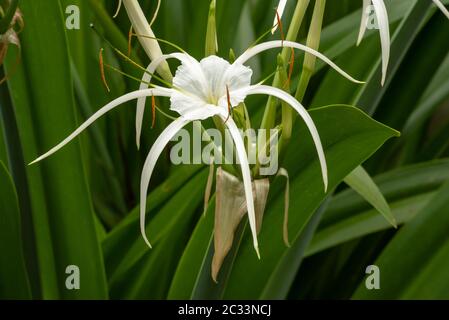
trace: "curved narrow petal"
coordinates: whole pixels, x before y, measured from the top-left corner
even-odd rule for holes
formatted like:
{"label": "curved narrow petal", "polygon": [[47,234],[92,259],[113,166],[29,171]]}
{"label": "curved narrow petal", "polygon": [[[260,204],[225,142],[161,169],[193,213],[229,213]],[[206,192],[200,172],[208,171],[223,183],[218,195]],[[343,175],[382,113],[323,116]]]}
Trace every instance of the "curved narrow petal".
{"label": "curved narrow petal", "polygon": [[310,132],[316,148],[318,155],[320,163],[322,176],[324,185],[324,191],[327,192],[328,182],[328,177],[327,166],[324,152],[320,138],[319,134],[313,121],[306,109],[293,97],[289,94],[277,88],[272,87],[263,85],[256,85],[249,88],[247,95],[262,94],[270,95],[282,100],[287,103],[296,110],[303,119],[307,126]]}
{"label": "curved narrow petal", "polygon": [[[152,61],[147,68],[142,78],[142,82],[139,89],[142,90],[148,88],[148,83],[150,83],[152,79],[152,76],[161,63],[162,63],[169,59],[174,58],[183,61],[187,59],[187,55],[182,53],[174,53],[170,54],[167,54],[160,56]],[[136,143],[138,150],[140,147],[140,139],[145,108],[146,96],[141,97],[137,100],[136,119]]]}
{"label": "curved narrow petal", "polygon": [[273,23],[273,27],[271,31],[272,34],[274,34],[278,27],[278,19],[277,14],[279,17],[279,19],[281,19],[286,6],[287,0],[280,0],[278,5],[276,9],[277,15],[275,15]]}
{"label": "curved narrow petal", "polygon": [[275,48],[286,47],[298,49],[306,52],[320,59],[326,63],[343,76],[352,82],[361,84],[366,82],[357,80],[352,77],[344,71],[334,63],[328,58],[319,52],[313,49],[301,44],[290,41],[286,41],[276,40],[262,43],[250,48],[239,57],[233,64],[243,64],[250,59],[256,55],[264,51]]}
{"label": "curved narrow petal", "polygon": [[238,158],[240,162],[241,167],[246,200],[249,223],[253,238],[253,244],[257,254],[257,255],[260,260],[260,255],[258,246],[257,233],[253,194],[251,176],[248,160],[244,143],[241,135],[235,123],[231,117],[227,118],[224,114],[221,114],[222,119],[226,122],[226,125],[234,141]]}
{"label": "curved narrow petal", "polygon": [[438,8],[443,12],[448,19],[449,19],[449,11],[440,0],[433,0],[433,1]]}
{"label": "curved narrow petal", "polygon": [[362,14],[360,28],[357,42],[357,46],[360,44],[364,36],[367,26],[368,18],[368,14],[367,9],[370,5],[371,4],[371,0],[363,0]]}
{"label": "curved narrow petal", "polygon": [[382,78],[381,82],[382,86],[384,85],[386,78],[389,61],[390,53],[390,36],[389,27],[388,14],[383,0],[372,0],[378,23],[381,43],[382,55]]}
{"label": "curved narrow petal", "polygon": [[95,113],[71,134],[61,142],[46,153],[42,155],[35,160],[30,163],[30,165],[40,161],[46,158],[62,148],[77,136],[99,118],[111,110],[120,105],[126,102],[145,96],[152,96],[150,95],[158,96],[171,97],[172,89],[160,88],[154,88],[152,89],[138,90],[124,95],[112,101],[100,109]]}
{"label": "curved narrow petal", "polygon": [[173,121],[170,125],[169,124],[156,140],[152,146],[145,161],[141,176],[140,195],[140,227],[142,235],[147,245],[151,248],[151,245],[146,235],[145,228],[146,201],[148,188],[152,173],[158,159],[165,147],[178,131],[191,121],[191,120],[181,117]]}
{"label": "curved narrow petal", "polygon": [[117,8],[115,14],[114,13],[113,18],[116,18],[118,15],[120,11],[122,4],[122,0],[119,0]]}

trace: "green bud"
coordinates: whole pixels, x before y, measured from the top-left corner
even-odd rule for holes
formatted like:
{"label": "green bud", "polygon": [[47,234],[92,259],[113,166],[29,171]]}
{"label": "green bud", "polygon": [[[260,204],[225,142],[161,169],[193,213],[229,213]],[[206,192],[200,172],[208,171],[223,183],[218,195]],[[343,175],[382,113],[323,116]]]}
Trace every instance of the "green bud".
{"label": "green bud", "polygon": [[210,5],[208,19],[207,30],[206,34],[205,51],[205,56],[215,55],[217,53],[218,49],[218,45],[216,25],[216,0],[212,0]]}
{"label": "green bud", "polygon": [[236,60],[236,56],[234,50],[231,48],[229,52],[229,61],[231,64]]}

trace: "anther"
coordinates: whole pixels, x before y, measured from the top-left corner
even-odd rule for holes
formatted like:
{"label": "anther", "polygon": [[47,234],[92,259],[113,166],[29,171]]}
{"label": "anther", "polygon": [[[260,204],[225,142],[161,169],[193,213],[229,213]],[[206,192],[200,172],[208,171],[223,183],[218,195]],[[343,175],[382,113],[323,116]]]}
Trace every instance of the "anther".
{"label": "anther", "polygon": [[99,54],[99,56],[100,72],[103,83],[105,86],[108,92],[110,92],[110,89],[107,83],[104,70],[104,66],[103,53],[104,49],[102,48],[101,47]]}

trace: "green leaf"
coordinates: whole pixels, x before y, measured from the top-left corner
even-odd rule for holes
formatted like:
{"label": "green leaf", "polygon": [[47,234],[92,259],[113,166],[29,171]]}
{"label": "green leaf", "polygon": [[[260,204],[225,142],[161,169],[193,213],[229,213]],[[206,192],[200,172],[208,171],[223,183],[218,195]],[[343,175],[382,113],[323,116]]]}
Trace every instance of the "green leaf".
{"label": "green leaf", "polygon": [[31,299],[31,292],[25,262],[21,233],[21,223],[19,207],[17,195],[12,179],[2,161],[0,163],[0,207],[2,210],[0,217],[0,284],[0,297],[3,299]]}
{"label": "green leaf", "polygon": [[[103,262],[95,227],[94,216],[84,173],[79,143],[75,142],[43,163],[26,168],[30,194],[33,226],[35,232],[34,239],[26,239],[35,245],[38,270],[43,298],[64,298],[79,299],[107,297],[106,279],[103,267]],[[72,132],[76,126],[70,67],[62,10],[59,2],[23,0],[20,7],[29,26],[21,33],[22,51],[21,63],[13,77],[8,82],[15,111],[24,158],[28,163]],[[68,265],[75,265],[79,267],[81,275],[81,290],[67,290],[65,283],[67,275],[65,271]],[[14,69],[16,62],[15,57],[11,54],[7,62],[8,70]]]}
{"label": "green leaf", "polygon": [[[362,237],[366,235],[391,228],[391,224],[377,214],[377,210],[368,210],[356,214],[342,221],[333,224],[320,230],[316,233],[310,246],[307,250],[306,255],[309,256],[345,242]],[[406,223],[414,218],[417,213],[423,208],[434,195],[434,192],[428,192],[403,199],[392,203],[392,215],[399,224]]]}
{"label": "green leaf", "polygon": [[322,216],[326,209],[329,203],[328,199],[323,202],[319,209],[315,212],[302,233],[296,240],[289,250],[286,251],[282,257],[276,268],[270,276],[268,281],[264,288],[264,290],[260,296],[261,299],[286,299],[289,291],[294,281],[294,279],[305,255],[304,254],[317,228]]}
{"label": "green leaf", "polygon": [[392,215],[391,210],[386,201],[384,197],[375,183],[370,176],[365,170],[362,166],[359,166],[347,176],[344,180],[345,183],[349,185],[352,189],[358,193],[376,209],[380,212],[391,225],[396,228],[397,227],[397,223],[394,216]]}
{"label": "green leaf", "polygon": [[[393,215],[399,224],[403,224],[413,219],[416,215],[427,203],[444,181],[449,179],[449,160],[441,160],[409,166],[388,172],[378,176],[374,180],[387,200],[391,203]],[[326,249],[375,232],[388,229],[392,226],[379,216],[376,211],[371,209],[360,195],[352,190],[347,190],[336,195],[332,200],[327,211],[322,220],[319,228],[305,254],[309,256]]]}
{"label": "green leaf", "polygon": [[[198,293],[198,286],[206,280],[208,285],[212,282],[211,271],[213,240],[214,214],[214,203],[215,199],[211,199],[206,215],[200,218],[195,229],[192,234],[180,260],[171,285],[168,295],[168,299],[191,299],[196,291]],[[203,274],[209,275],[207,280]]]}
{"label": "green leaf", "polygon": [[[107,274],[111,275],[115,273],[118,267],[124,263],[122,256],[116,254],[119,252],[127,252],[132,247],[135,242],[142,240],[139,231],[139,207],[136,207],[116,226],[108,234],[102,243]],[[201,166],[182,166],[175,169],[171,175],[160,185],[149,194],[147,198],[147,213],[150,221],[157,214],[158,210],[164,203],[169,201],[173,195],[177,193],[191,179],[192,179],[201,168]]]}
{"label": "green leaf", "polygon": [[[309,111],[320,133],[327,160],[329,175],[329,191],[334,188],[351,172],[383,144],[388,139],[399,134],[397,132],[369,118],[362,112],[355,108],[343,106],[317,108]],[[259,240],[262,259],[258,260],[252,248],[247,233],[243,242],[233,268],[228,287],[225,293],[225,297],[242,298],[255,298],[260,296],[268,278],[279,262],[280,257],[288,250],[282,240],[282,226],[283,218],[280,214],[284,205],[282,196],[270,201],[264,219],[264,226],[259,236]],[[326,196],[324,192],[321,177],[319,173],[319,164],[316,158],[313,144],[304,123],[300,123],[292,136],[301,137],[296,145],[291,145],[291,149],[286,158],[285,164],[290,174],[296,176],[291,183],[289,230],[292,240],[300,237],[315,211]],[[272,188],[273,194],[277,194],[276,189]]]}
{"label": "green leaf", "polygon": [[449,205],[449,181],[439,190],[414,220],[401,229],[384,250],[374,264],[379,267],[381,276],[381,290],[367,290],[363,281],[352,298],[359,299],[449,299],[449,279],[447,271],[449,258],[449,242],[447,238],[447,231],[449,227],[449,217],[447,209]]}
{"label": "green leaf", "polygon": [[204,189],[207,175],[207,171],[203,170],[187,183],[176,193],[170,197],[170,201],[166,202],[159,212],[148,224],[146,230],[154,249],[150,249],[142,239],[137,227],[132,232],[139,237],[127,248],[117,247],[113,254],[119,255],[123,262],[116,269],[112,274],[108,274],[112,297],[133,299],[152,298],[160,299],[165,297],[179,258],[183,251],[190,226],[195,220],[197,209],[203,198]]}
{"label": "green leaf", "polygon": [[[398,134],[396,132],[372,120],[356,108],[340,106],[312,109],[310,113],[319,130],[324,147],[329,169],[331,188],[335,187],[342,179],[372,153],[387,139]],[[274,183],[270,192],[273,196],[269,199],[261,232],[259,237],[262,259],[258,261],[247,232],[238,251],[226,284],[224,297],[241,298],[255,298],[260,297],[270,276],[277,266],[280,259],[288,250],[283,243],[282,232],[283,217],[280,213],[284,205],[281,190],[284,186]],[[294,136],[304,137],[293,144],[286,158],[286,163],[291,179],[291,195],[289,230],[294,240],[298,238],[313,214],[325,197],[315,150],[309,134],[304,125],[300,123],[295,129]],[[188,246],[189,250],[185,252],[170,292],[170,298],[186,298],[190,296],[195,287],[196,280],[206,258],[211,237],[211,230],[206,218],[201,221],[191,238]],[[184,279],[183,286],[180,279]],[[192,252],[197,249],[201,254],[197,252]],[[211,268],[207,265],[203,268]]]}

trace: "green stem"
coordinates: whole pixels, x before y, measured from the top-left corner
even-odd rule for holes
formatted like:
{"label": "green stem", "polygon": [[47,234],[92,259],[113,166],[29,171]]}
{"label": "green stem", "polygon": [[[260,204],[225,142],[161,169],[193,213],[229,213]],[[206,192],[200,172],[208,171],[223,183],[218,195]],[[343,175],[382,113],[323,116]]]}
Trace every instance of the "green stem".
{"label": "green stem", "polygon": [[216,25],[216,0],[212,0],[210,4],[207,27],[205,47],[205,56],[216,55],[218,49],[218,45]]}
{"label": "green stem", "polygon": [[[316,0],[311,23],[307,39],[306,45],[314,50],[318,50],[321,36],[321,32],[324,13],[325,10],[326,0]],[[300,78],[296,92],[295,97],[298,101],[302,101],[315,68],[316,57],[312,55],[306,53],[304,59],[303,67],[303,71]]]}
{"label": "green stem", "polygon": [[[285,40],[288,41],[296,41],[299,31],[301,25],[305,15],[307,8],[309,4],[310,0],[299,0],[294,12],[292,20]],[[278,104],[278,100],[275,98],[269,97],[264,113],[261,125],[261,129],[269,129],[275,127],[276,112],[276,108]],[[287,48],[283,48],[281,55],[284,61],[287,61],[289,57],[291,51]],[[274,87],[281,87],[282,83],[281,82],[278,74],[276,74],[273,84]]]}

